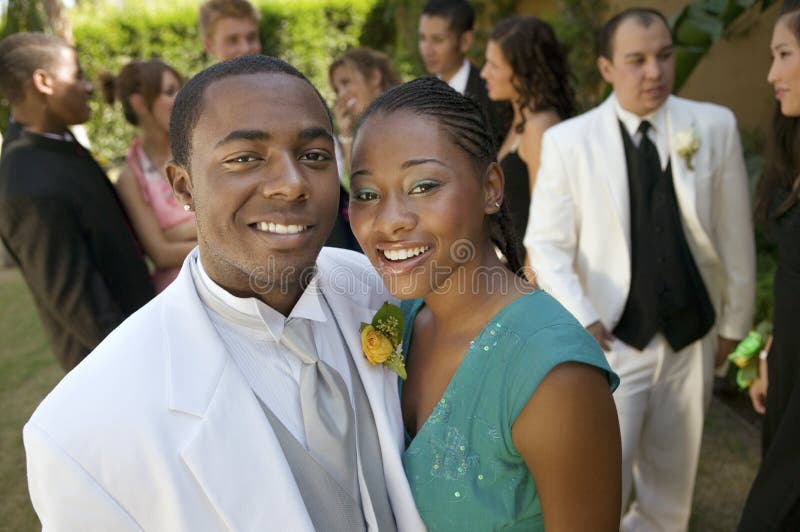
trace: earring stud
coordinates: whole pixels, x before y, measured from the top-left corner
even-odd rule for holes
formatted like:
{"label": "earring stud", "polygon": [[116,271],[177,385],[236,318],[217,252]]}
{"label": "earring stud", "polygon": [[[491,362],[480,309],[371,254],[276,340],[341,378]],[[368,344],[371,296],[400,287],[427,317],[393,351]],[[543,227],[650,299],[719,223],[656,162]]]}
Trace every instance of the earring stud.
{"label": "earring stud", "polygon": [[495,207],[497,207],[499,209],[501,205],[499,201],[496,201],[495,203]]}
{"label": "earring stud", "polygon": [[183,207],[184,211],[189,212],[191,209],[191,205],[187,204],[184,204]]}

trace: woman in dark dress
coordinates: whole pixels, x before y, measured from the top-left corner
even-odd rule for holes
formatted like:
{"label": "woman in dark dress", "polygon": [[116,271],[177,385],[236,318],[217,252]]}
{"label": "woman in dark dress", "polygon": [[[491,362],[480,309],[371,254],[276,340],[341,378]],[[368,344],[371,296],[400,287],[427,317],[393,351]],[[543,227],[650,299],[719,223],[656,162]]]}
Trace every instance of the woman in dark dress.
{"label": "woman in dark dress", "polygon": [[574,114],[574,93],[569,83],[570,74],[565,54],[552,29],[548,24],[534,17],[513,16],[500,22],[493,28],[486,50],[486,62],[480,76],[485,79],[489,98],[495,101],[511,101],[514,115],[511,126],[498,153],[498,158],[506,179],[504,195],[509,206],[516,236],[521,243],[527,226],[531,196],[538,168],[542,135],[547,128]]}
{"label": "woman in dark dress", "polygon": [[778,267],[774,282],[774,324],[772,341],[766,359],[761,361],[760,377],[752,384],[750,394],[755,410],[765,414],[762,439],[762,463],[749,495],[739,528],[740,531],[800,530],[800,204],[798,198],[800,184],[800,1],[785,1],[774,29],[771,48],[773,60],[767,79],[774,86],[777,102],[767,162],[757,195],[757,217],[778,249]]}

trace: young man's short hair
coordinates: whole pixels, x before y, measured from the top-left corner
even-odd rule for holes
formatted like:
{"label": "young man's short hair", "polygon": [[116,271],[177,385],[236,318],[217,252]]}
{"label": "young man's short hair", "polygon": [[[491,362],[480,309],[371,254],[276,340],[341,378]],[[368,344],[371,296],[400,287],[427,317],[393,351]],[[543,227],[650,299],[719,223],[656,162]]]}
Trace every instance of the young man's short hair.
{"label": "young man's short hair", "polygon": [[287,62],[277,58],[263,55],[246,55],[213,65],[202,71],[188,81],[177,94],[171,111],[169,136],[173,159],[179,165],[189,170],[192,151],[191,139],[204,107],[204,92],[213,83],[233,76],[256,74],[283,74],[298,78],[309,84],[317,95],[332,123],[331,113],[325,100],[316,88],[307,77]]}
{"label": "young man's short hair", "polygon": [[598,47],[599,55],[611,61],[613,54],[613,42],[617,28],[623,22],[629,18],[636,18],[641,25],[648,27],[653,23],[660,20],[669,31],[671,27],[665,16],[659,11],[655,9],[649,8],[634,7],[623,10],[615,15],[604,24],[601,28],[598,35]]}
{"label": "young man's short hair", "polygon": [[212,33],[217,22],[223,18],[235,18],[240,19],[245,18],[254,21],[257,25],[260,19],[260,13],[251,3],[246,0],[208,0],[201,5],[199,12],[198,23],[201,36],[204,39],[209,38]]}
{"label": "young man's short hair", "polygon": [[429,0],[423,8],[422,15],[443,17],[448,20],[450,29],[458,36],[473,29],[475,17],[475,12],[472,6],[467,2],[463,0]]}
{"label": "young man's short hair", "polygon": [[60,50],[71,46],[58,37],[39,32],[26,32],[12,34],[0,41],[0,95],[4,96],[12,104],[24,99],[26,87],[31,82],[33,74],[37,69],[51,69],[60,58]]}

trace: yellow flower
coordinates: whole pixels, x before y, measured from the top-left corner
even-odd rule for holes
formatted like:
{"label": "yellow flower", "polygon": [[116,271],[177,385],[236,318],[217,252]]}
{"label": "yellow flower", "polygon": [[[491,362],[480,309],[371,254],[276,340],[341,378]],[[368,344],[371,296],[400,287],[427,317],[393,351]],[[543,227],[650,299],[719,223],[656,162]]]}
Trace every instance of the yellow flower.
{"label": "yellow flower", "polygon": [[371,325],[365,325],[361,332],[362,349],[366,357],[371,364],[381,364],[387,361],[392,356],[394,349],[389,339],[378,331]]}

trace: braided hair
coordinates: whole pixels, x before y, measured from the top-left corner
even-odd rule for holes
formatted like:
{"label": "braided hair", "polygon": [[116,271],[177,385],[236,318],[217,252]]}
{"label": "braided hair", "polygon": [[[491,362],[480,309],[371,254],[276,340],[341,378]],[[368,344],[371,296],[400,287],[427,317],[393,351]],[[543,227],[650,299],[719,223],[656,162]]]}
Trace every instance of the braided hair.
{"label": "braided hair", "polygon": [[[457,92],[446,83],[435,77],[423,77],[395,87],[384,93],[373,101],[359,119],[355,132],[356,136],[361,125],[372,115],[378,113],[388,114],[399,111],[407,111],[436,121],[453,142],[467,154],[476,170],[481,174],[487,170],[490,164],[495,163],[497,150],[484,112],[476,101]],[[490,238],[506,258],[507,265],[512,272],[524,279],[524,250],[520,241],[516,238],[507,204],[502,203],[498,212],[490,216]]]}

